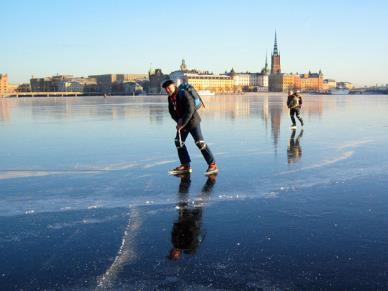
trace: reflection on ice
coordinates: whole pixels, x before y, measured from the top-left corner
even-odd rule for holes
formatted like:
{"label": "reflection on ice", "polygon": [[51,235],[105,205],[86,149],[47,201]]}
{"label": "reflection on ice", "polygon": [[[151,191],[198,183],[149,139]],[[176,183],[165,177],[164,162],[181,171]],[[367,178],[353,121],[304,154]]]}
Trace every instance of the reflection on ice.
{"label": "reflection on ice", "polygon": [[206,231],[204,230],[202,221],[203,217],[203,208],[208,200],[211,193],[216,182],[216,175],[209,176],[200,193],[191,204],[189,198],[189,191],[191,180],[190,174],[185,174],[180,177],[181,181],[179,185],[178,197],[178,201],[176,206],[178,214],[178,217],[174,223],[171,234],[172,247],[169,254],[169,259],[175,261],[181,258],[185,254],[194,255],[197,251],[206,236]]}
{"label": "reflection on ice", "polygon": [[303,129],[300,131],[297,137],[295,137],[296,133],[296,129],[293,129],[291,135],[287,149],[288,161],[289,164],[298,162],[301,158],[302,154],[301,139],[303,135]]}

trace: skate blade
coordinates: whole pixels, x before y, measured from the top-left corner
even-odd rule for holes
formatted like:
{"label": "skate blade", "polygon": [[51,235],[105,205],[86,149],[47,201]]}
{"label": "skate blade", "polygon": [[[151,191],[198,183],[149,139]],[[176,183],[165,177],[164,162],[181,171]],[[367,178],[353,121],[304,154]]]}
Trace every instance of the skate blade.
{"label": "skate blade", "polygon": [[174,176],[187,174],[192,173],[192,169],[188,170],[180,171],[173,170],[169,170],[168,173],[169,175]]}
{"label": "skate blade", "polygon": [[215,170],[209,171],[204,173],[205,176],[209,176],[218,174],[219,170],[217,169]]}

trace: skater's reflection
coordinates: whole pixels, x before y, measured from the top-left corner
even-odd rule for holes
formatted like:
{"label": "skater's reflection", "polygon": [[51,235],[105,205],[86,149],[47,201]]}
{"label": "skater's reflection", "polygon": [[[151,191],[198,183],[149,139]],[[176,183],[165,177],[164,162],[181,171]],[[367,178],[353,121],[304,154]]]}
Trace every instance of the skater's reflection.
{"label": "skater's reflection", "polygon": [[168,258],[174,261],[180,259],[184,253],[194,255],[201,244],[206,234],[202,227],[203,206],[205,205],[209,198],[212,190],[216,182],[216,175],[209,176],[200,193],[195,199],[195,200],[189,203],[188,194],[191,181],[190,178],[190,174],[180,176],[181,180],[179,187],[177,207],[178,215],[178,219],[174,222],[171,234],[171,241],[173,245]]}
{"label": "skater's reflection", "polygon": [[290,137],[288,146],[287,151],[288,162],[289,164],[298,162],[301,158],[302,154],[302,149],[300,143],[300,141],[303,135],[303,128],[300,132],[296,138],[295,137],[296,133],[296,129],[293,129]]}

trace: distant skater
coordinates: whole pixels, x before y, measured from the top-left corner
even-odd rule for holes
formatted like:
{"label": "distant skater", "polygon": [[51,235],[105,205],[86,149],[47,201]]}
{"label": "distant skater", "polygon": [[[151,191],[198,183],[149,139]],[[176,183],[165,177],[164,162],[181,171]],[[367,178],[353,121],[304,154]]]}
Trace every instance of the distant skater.
{"label": "distant skater", "polygon": [[169,112],[173,120],[177,123],[176,128],[177,131],[175,139],[175,143],[181,165],[169,171],[170,175],[177,175],[191,172],[192,170],[190,165],[191,161],[190,157],[185,144],[186,139],[190,133],[201,152],[208,165],[205,175],[209,175],[217,173],[218,169],[213,155],[209,147],[203,138],[200,125],[201,119],[195,105],[193,97],[189,91],[176,86],[175,82],[171,80],[168,80],[163,83],[162,87],[166,90],[168,97]]}
{"label": "distant skater", "polygon": [[296,125],[295,114],[296,116],[300,122],[300,123],[303,128],[304,123],[302,118],[300,115],[300,113],[302,105],[302,98],[297,91],[294,92],[290,91],[288,93],[287,105],[290,111],[289,111],[292,123],[291,129],[296,129]]}

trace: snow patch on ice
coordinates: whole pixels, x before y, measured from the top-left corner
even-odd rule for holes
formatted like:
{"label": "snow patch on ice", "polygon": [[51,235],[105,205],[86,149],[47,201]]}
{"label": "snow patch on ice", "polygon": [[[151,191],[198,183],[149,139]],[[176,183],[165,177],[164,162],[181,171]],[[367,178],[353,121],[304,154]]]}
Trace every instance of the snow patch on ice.
{"label": "snow patch on ice", "polygon": [[104,290],[112,288],[117,277],[120,272],[125,264],[135,261],[137,258],[137,253],[135,248],[136,238],[137,233],[141,225],[141,221],[139,211],[135,208],[130,208],[129,215],[129,221],[127,226],[124,232],[121,244],[119,248],[116,256],[113,262],[104,273],[97,280],[97,286],[96,290]]}
{"label": "snow patch on ice", "polygon": [[158,161],[151,163],[149,163],[143,166],[144,169],[146,169],[162,165],[169,164],[177,162],[177,160],[165,160],[163,161]]}
{"label": "snow patch on ice", "polygon": [[91,169],[99,171],[110,171],[119,170],[123,170],[135,167],[135,166],[139,166],[137,162],[126,162],[124,163],[114,163],[101,166],[90,167]]}
{"label": "snow patch on ice", "polygon": [[353,148],[358,147],[365,144],[371,143],[374,141],[370,139],[368,140],[364,140],[354,141],[343,144],[339,146],[338,145],[338,150],[342,150],[348,148]]}

